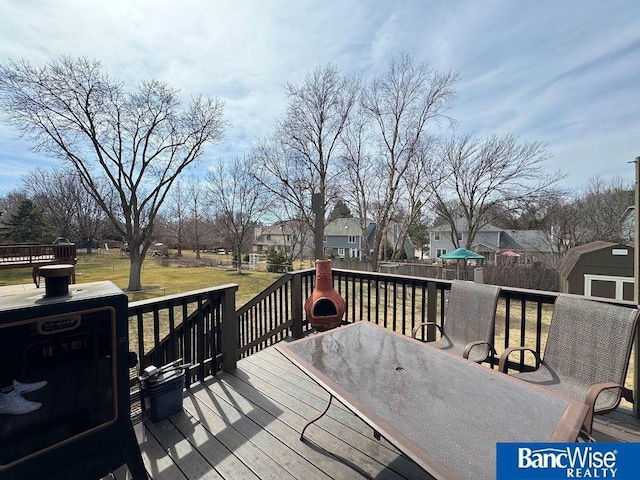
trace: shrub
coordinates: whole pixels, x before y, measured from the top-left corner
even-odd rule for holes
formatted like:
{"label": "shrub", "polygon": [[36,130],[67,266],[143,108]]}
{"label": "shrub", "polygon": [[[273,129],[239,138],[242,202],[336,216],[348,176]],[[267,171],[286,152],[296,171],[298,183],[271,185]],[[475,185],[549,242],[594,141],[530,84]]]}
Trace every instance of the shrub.
{"label": "shrub", "polygon": [[267,264],[268,262],[267,271],[269,272],[280,273],[284,273],[291,269],[291,263],[283,253],[272,251],[267,254]]}

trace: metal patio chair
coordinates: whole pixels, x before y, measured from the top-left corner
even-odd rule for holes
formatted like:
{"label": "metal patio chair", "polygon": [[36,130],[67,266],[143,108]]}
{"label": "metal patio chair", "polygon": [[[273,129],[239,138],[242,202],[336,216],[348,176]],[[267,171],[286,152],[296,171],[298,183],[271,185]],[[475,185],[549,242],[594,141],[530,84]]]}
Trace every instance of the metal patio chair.
{"label": "metal patio chair", "polygon": [[492,343],[494,337],[496,308],[500,292],[500,287],[492,285],[479,284],[474,282],[454,280],[451,287],[448,304],[445,310],[445,319],[442,327],[434,322],[426,322],[416,325],[411,333],[414,339],[420,329],[434,325],[438,330],[441,337],[437,340],[428,344],[479,363],[484,361],[494,352]]}
{"label": "metal patio chair", "polygon": [[508,366],[508,357],[514,351],[531,351],[536,359],[536,371],[518,373],[513,376],[556,392],[566,397],[584,402],[590,409],[582,427],[587,434],[591,433],[594,414],[606,413],[616,409],[623,397],[633,403],[632,392],[624,386],[639,310],[592,300],[574,295],[561,294],[556,298],[543,356],[532,349],[524,347],[512,347],[505,350],[499,359],[499,370],[506,373]]}

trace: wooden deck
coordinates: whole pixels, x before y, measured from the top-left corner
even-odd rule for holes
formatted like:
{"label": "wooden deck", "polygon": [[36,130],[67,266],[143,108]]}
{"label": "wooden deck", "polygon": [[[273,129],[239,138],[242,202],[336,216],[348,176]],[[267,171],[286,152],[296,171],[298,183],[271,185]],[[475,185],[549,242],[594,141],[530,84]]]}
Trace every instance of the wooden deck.
{"label": "wooden deck", "polygon": [[[375,441],[370,428],[335,401],[328,413],[306,431],[304,443],[299,440],[299,434],[306,420],[323,409],[328,401],[328,394],[273,348],[269,348],[240,361],[234,374],[224,374],[192,388],[184,397],[184,411],[154,424],[147,421],[137,426],[144,462],[153,480],[196,479],[271,479],[275,480],[352,479],[364,478],[381,479],[414,479],[431,478],[384,440]],[[632,421],[631,416],[615,413],[596,420],[594,436],[600,441],[640,441],[640,423]],[[114,473],[116,479],[130,479],[124,467]]]}

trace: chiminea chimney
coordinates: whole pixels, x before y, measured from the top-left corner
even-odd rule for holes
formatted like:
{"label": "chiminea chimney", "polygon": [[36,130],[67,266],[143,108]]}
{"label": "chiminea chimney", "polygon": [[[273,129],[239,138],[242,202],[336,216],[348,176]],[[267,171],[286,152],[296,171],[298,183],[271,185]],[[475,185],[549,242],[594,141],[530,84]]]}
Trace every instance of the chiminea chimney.
{"label": "chiminea chimney", "polygon": [[69,294],[69,282],[73,272],[74,266],[69,264],[58,264],[54,265],[48,265],[39,268],[39,275],[45,278],[45,298],[64,296]]}

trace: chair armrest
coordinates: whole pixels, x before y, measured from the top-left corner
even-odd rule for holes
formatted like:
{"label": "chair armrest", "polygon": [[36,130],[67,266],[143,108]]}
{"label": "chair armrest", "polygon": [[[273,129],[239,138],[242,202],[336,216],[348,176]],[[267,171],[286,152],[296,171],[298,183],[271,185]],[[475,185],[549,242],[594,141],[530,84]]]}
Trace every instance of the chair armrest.
{"label": "chair armrest", "polygon": [[463,358],[468,359],[469,354],[473,347],[481,345],[487,345],[489,348],[490,353],[494,354],[496,352],[495,351],[491,343],[486,341],[480,340],[476,341],[474,341],[467,343],[463,352]]}
{"label": "chair armrest", "polygon": [[434,326],[439,330],[441,336],[442,334],[442,330],[440,326],[434,322],[425,322],[418,324],[413,328],[412,333],[412,338],[416,339],[416,335],[419,329],[422,328],[426,326]]}
{"label": "chair armrest", "polygon": [[616,388],[621,390],[626,400],[627,393],[625,387],[614,382],[603,382],[591,386],[585,398],[584,403],[588,406],[589,410],[583,424],[583,428],[587,433],[591,434],[592,430],[593,419],[595,408],[595,403],[599,395],[602,391]]}
{"label": "chair armrest", "polygon": [[542,362],[539,355],[537,351],[527,347],[508,347],[501,355],[499,361],[498,370],[503,373],[507,373],[508,357],[512,352],[517,351],[528,351],[532,353],[535,357],[536,361],[536,370]]}

